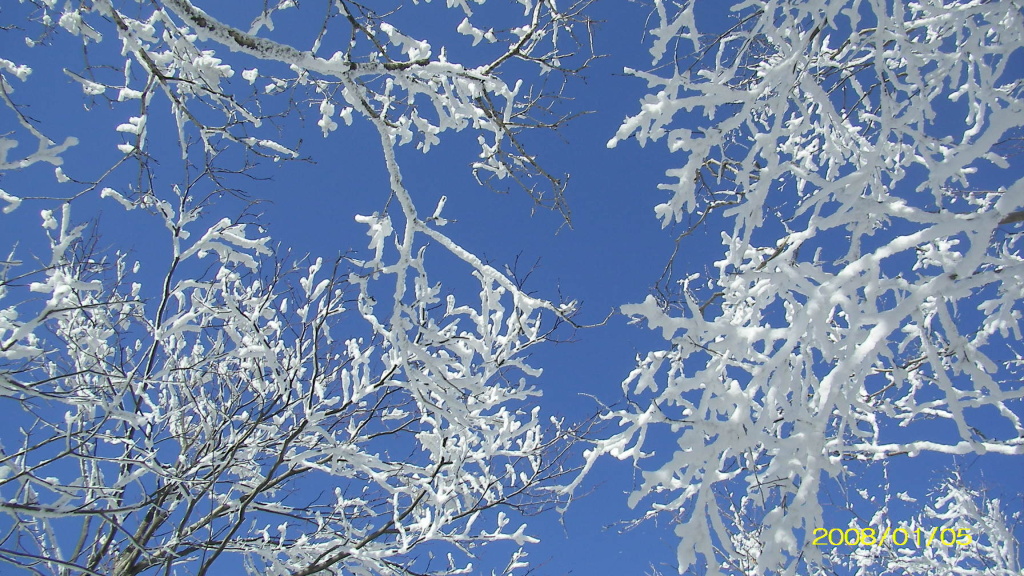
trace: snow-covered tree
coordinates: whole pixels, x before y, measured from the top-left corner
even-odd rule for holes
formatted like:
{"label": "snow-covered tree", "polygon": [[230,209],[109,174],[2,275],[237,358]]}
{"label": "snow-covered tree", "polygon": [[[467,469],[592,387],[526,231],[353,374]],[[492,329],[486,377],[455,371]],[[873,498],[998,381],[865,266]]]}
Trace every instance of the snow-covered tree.
{"label": "snow-covered tree", "polygon": [[[1021,376],[1022,338],[1024,181],[1015,151],[1024,132],[1024,12],[1018,1],[776,0],[730,3],[655,0],[650,35],[654,69],[628,71],[649,86],[636,115],[627,118],[609,144],[662,142],[683,157],[663,187],[669,198],[655,209],[663,226],[681,227],[680,250],[667,270],[684,271],[687,236],[721,229],[722,255],[708,275],[684,273],[674,286],[622,310],[665,336],[665,347],[644,354],[622,386],[631,402],[604,415],[620,427],[589,451],[589,463],[605,454],[631,461],[644,472],[630,503],[676,524],[679,572],[698,567],[713,575],[738,569],[732,562],[750,560],[743,574],[788,573],[821,562],[821,549],[809,545],[813,529],[825,527],[822,496],[833,482],[857,488],[848,472],[868,462],[923,453],[1024,455]],[[677,445],[670,455],[651,447],[656,443]]]}
{"label": "snow-covered tree", "polygon": [[[1020,520],[1020,509],[1008,513],[1008,505],[980,490],[969,488],[958,472],[939,484],[928,496],[929,503],[910,520],[896,520],[889,502],[884,501],[870,518],[865,518],[872,526],[864,526],[862,522],[850,522],[851,534],[865,535],[872,545],[829,547],[824,574],[849,574],[867,576],[891,574],[924,575],[944,573],[967,574],[983,574],[991,576],[1018,576],[1021,572],[1018,544],[1014,531]],[[904,493],[886,494],[890,500],[917,501]]]}
{"label": "snow-covered tree", "polygon": [[[578,430],[539,411],[528,351],[570,321],[576,305],[537,298],[453,238],[444,205],[404,181],[399,158],[411,147],[426,153],[458,133],[476,147],[470,168],[479,182],[522,187],[536,203],[569,214],[562,194],[566,181],[527,146],[526,131],[556,129],[575,114],[562,99],[563,80],[588,62],[586,0],[374,1],[25,0],[0,7],[0,242],[0,544],[0,562],[36,574],[505,574],[527,569],[524,515],[569,497],[585,474],[564,482]],[[867,548],[845,557],[809,542],[825,522],[831,493],[858,494],[879,463],[923,454],[1024,454],[1021,390],[1024,184],[1014,152],[1024,134],[1024,16],[1017,0],[775,0],[728,3],[654,0],[650,71],[631,70],[650,90],[609,144],[662,141],[683,158],[662,187],[670,196],[655,210],[663,226],[679,230],[679,246],[657,294],[622,311],[661,332],[665,345],[640,357],[622,386],[629,400],[604,414],[615,430],[590,446],[584,470],[606,455],[632,462],[643,476],[629,503],[676,525],[678,571],[714,574],[928,572],[945,563],[963,571],[1019,570],[1011,531],[999,505],[952,481],[937,488],[914,525],[894,515],[895,487],[882,486],[881,506],[849,527],[970,530],[979,546],[968,549]],[[247,181],[266,178],[266,166],[304,160],[312,137],[335,141],[348,130],[380,152],[387,183],[375,208],[354,216],[368,239],[337,258],[296,257],[274,244],[248,206]],[[76,91],[75,111],[30,106],[47,70]],[[687,269],[685,245],[711,230],[724,249],[709,273]],[[107,132],[60,114],[94,118]],[[39,213],[43,230],[24,226]]]}
{"label": "snow-covered tree", "polygon": [[[867,489],[858,490],[864,498],[872,503],[873,513],[868,517],[852,519],[849,524],[812,531],[812,544],[821,548],[824,557],[820,564],[805,565],[799,573],[817,576],[865,576],[959,574],[976,574],[990,576],[1020,576],[1019,541],[1015,534],[1021,519],[1020,499],[1007,503],[980,490],[968,487],[958,472],[936,484],[922,501],[903,492],[891,490],[892,486],[887,482],[883,491]],[[745,576],[758,573],[758,559],[764,548],[763,525],[736,506],[729,506],[725,512],[729,522],[743,529],[731,535],[728,557],[724,548],[719,551],[724,557],[719,571],[727,574]],[[660,576],[669,571],[654,569],[652,574]]]}
{"label": "snow-covered tree", "polygon": [[[560,94],[509,77],[521,65],[556,76],[569,72],[580,6],[523,0],[502,7],[500,28],[485,27],[466,1],[449,1],[447,7],[335,1],[304,2],[296,22],[313,22],[276,35],[274,21],[299,13],[298,2],[220,3],[216,16],[190,0],[40,2],[3,7],[5,57],[0,63],[5,133],[0,138],[0,171],[6,177],[1,232],[42,210],[42,241],[4,235],[6,258],[0,265],[0,517],[0,562],[38,574],[264,574],[268,575],[512,573],[527,566],[523,515],[551,504],[575,430],[540,412],[525,353],[568,319],[574,306],[538,299],[444,234],[444,198],[424,216],[402,178],[395,148],[411,142],[426,153],[445,132],[472,131],[482,151],[472,167],[479,175],[516,179],[541,203],[562,209],[561,181],[541,168],[518,140],[523,129],[559,125],[553,104]],[[263,161],[299,157],[302,132],[280,130],[279,117],[316,112],[316,135],[330,136],[342,123],[365,122],[374,129],[390,183],[375,214],[353,216],[367,228],[368,244],[334,260],[293,258],[277,249],[248,213],[224,218],[230,191]],[[113,166],[102,166],[101,133],[65,134],[71,126],[28,108],[18,95],[36,67],[62,67],[88,109],[120,118],[108,130],[122,135]],[[486,44],[457,63],[446,50],[404,34],[395,23],[453,11],[461,17],[454,31]],[[426,254],[432,250],[460,262],[479,297],[454,292],[428,273]],[[118,230],[90,221],[99,209],[144,231],[140,262],[129,248],[105,248]],[[24,189],[17,175],[56,166],[51,189]],[[507,541],[503,560],[473,564],[479,545]],[[72,154],[86,154],[94,171],[63,169]],[[23,154],[17,140],[36,148]]]}

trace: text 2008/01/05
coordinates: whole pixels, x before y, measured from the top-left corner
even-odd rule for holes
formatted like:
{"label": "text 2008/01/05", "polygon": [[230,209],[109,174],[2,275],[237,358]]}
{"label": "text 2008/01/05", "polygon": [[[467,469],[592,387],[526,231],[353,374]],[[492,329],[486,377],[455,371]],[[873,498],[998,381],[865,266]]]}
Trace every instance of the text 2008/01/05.
{"label": "text 2008/01/05", "polygon": [[880,530],[873,528],[855,528],[837,529],[814,528],[813,532],[814,537],[812,544],[816,546],[882,546],[888,543],[897,546],[906,546],[911,545],[917,547],[939,545],[944,546],[969,545],[973,542],[969,530],[965,528],[933,528],[929,530],[920,528],[887,528]]}

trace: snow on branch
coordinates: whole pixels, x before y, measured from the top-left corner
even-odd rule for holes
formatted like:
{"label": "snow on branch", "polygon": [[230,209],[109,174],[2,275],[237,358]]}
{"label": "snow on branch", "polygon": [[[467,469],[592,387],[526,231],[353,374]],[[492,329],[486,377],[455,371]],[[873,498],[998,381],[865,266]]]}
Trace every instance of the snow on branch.
{"label": "snow on branch", "polygon": [[[173,256],[162,281],[147,281],[123,254],[88,251],[87,226],[72,224],[70,202],[59,215],[43,214],[53,255],[47,268],[26,274],[42,277],[22,289],[6,282],[15,263],[4,263],[0,295],[0,401],[9,409],[31,412],[35,421],[15,444],[0,445],[0,509],[19,538],[0,543],[0,554],[8,562],[55,574],[69,570],[122,576],[175,566],[206,574],[233,556],[253,574],[294,575],[329,570],[387,574],[393,565],[455,575],[471,570],[469,548],[495,541],[534,542],[519,514],[554,504],[564,450],[576,434],[557,420],[543,418],[532,402],[541,393],[528,381],[541,373],[525,361],[526,350],[543,342],[559,319],[553,306],[528,297],[462,251],[480,284],[479,303],[462,302],[428,279],[424,247],[405,249],[381,216],[360,218],[370,227],[371,260],[300,263],[273,259],[266,237],[253,238],[244,224],[228,218],[209,222],[195,210],[154,206],[154,200],[130,201],[109,188],[102,194],[141,218],[155,218]],[[380,286],[393,280],[394,298],[382,320],[376,318]],[[446,567],[429,561],[438,549],[449,553]],[[187,189],[176,189],[181,207],[189,204]],[[26,304],[25,294],[42,295],[40,305]],[[521,549],[508,564],[525,568]],[[205,253],[217,253],[215,263],[203,262]],[[57,458],[46,447],[61,444]],[[360,315],[369,328],[357,328]]]}
{"label": "snow on branch", "polygon": [[[559,94],[526,100],[529,83],[502,79],[501,63],[516,60],[568,75],[570,58],[554,37],[584,23],[580,4],[561,11],[554,2],[519,1],[524,20],[484,34],[499,56],[481,59],[473,49],[463,64],[354,2],[328,2],[324,27],[305,50],[276,39],[272,16],[298,8],[285,0],[263,10],[250,27],[221,21],[188,0],[160,0],[125,6],[105,0],[87,0],[71,6],[48,1],[32,4],[43,33],[78,36],[86,55],[87,67],[64,71],[88,103],[104,100],[123,117],[109,127],[120,140],[114,167],[86,181],[70,200],[42,210],[43,252],[0,261],[0,404],[21,423],[0,444],[0,517],[2,562],[37,572],[130,575],[157,572],[217,573],[230,564],[254,575],[293,576],[326,572],[473,574],[480,546],[501,541],[516,546],[495,564],[510,574],[529,568],[522,547],[537,542],[524,518],[559,503],[566,454],[579,432],[536,408],[538,369],[526,357],[569,320],[573,308],[530,296],[508,277],[441,232],[443,202],[426,221],[419,217],[415,188],[404,185],[395,148],[413,142],[426,152],[444,133],[472,130],[482,144],[478,168],[528,183],[533,176],[557,186],[542,198],[559,208],[562,181],[547,174],[518,141],[522,129],[556,127],[546,108]],[[301,158],[302,130],[276,132],[278,119],[308,104],[317,111],[317,132],[327,136],[360,116],[377,130],[391,187],[390,211],[357,218],[368,227],[367,247],[333,259],[293,257],[275,246],[248,213],[224,218],[217,199],[256,162]],[[102,224],[77,224],[71,214],[97,201],[114,218],[137,218],[140,260],[100,243]],[[441,283],[428,255],[448,251],[475,287],[467,295]],[[57,164],[74,140],[57,147],[26,121],[20,125],[40,142],[39,152],[24,161],[3,161],[2,169],[16,170],[40,161]],[[166,109],[181,147],[180,172],[168,168],[158,131],[167,129]],[[351,39],[348,49],[324,56],[319,47],[330,23]],[[11,93],[6,76],[27,77],[27,69],[1,61],[4,95]],[[219,163],[233,145],[245,152],[240,170]],[[27,201],[11,190],[0,192],[5,214]],[[481,24],[465,2],[450,4],[464,13],[471,33]],[[140,168],[133,179],[115,182],[122,164]],[[31,50],[43,52],[50,43],[30,41]]]}
{"label": "snow on branch", "polygon": [[[481,50],[468,51],[464,62],[449,59],[461,50],[439,49],[404,32],[377,13],[347,2],[329,2],[327,21],[307,49],[271,38],[270,14],[260,15],[249,30],[219,19],[190,0],[161,0],[127,11],[106,0],[90,0],[59,18],[63,31],[79,36],[95,62],[123,71],[123,81],[98,68],[67,72],[90,95],[118,94],[118,101],[142,100],[142,113],[116,127],[128,140],[118,147],[128,157],[148,152],[144,128],[156,94],[162,94],[175,118],[183,154],[196,134],[210,156],[228,144],[240,145],[255,155],[280,160],[299,157],[298,140],[286,143],[267,131],[266,121],[294,113],[306,101],[322,113],[318,124],[325,137],[337,129],[336,114],[351,124],[353,112],[370,120],[384,118],[397,141],[427,151],[446,133],[472,129],[477,135],[482,153],[471,169],[482,179],[513,180],[540,204],[569,213],[562,197],[566,178],[548,172],[520,140],[524,130],[557,128],[574,116],[556,111],[562,94],[517,78],[502,78],[508,61],[518,61],[569,76],[586,66],[590,59],[576,55],[576,30],[590,25],[582,13],[586,0],[561,8],[551,1],[525,2],[521,26],[502,22],[501,32],[480,32],[471,22],[481,20],[468,10],[457,31],[486,34],[489,43],[505,47],[492,58],[480,58]],[[347,48],[329,54],[320,49],[326,34],[351,37]],[[103,37],[119,39],[119,54],[108,53]],[[399,5],[405,10],[425,10],[437,8]],[[24,77],[22,68],[6,67]]]}
{"label": "snow on branch", "polygon": [[[806,543],[813,528],[822,526],[822,488],[856,463],[925,452],[1024,454],[1019,360],[1024,267],[1018,216],[1024,207],[1024,180],[1000,147],[1024,132],[1024,87],[1012,64],[1024,56],[1024,15],[1013,3],[780,0],[738,4],[717,31],[700,21],[699,2],[673,7],[657,1],[652,30],[655,71],[629,71],[649,86],[636,114],[626,119],[610,143],[661,141],[684,157],[663,186],[668,198],[654,210],[665,227],[693,220],[722,222],[722,253],[710,278],[688,277],[663,291],[673,295],[623,307],[623,312],[663,334],[666,346],[643,355],[622,386],[631,404],[604,414],[620,431],[595,445],[589,463],[603,454],[633,460],[643,471],[643,482],[629,499],[650,517],[669,514],[677,521],[679,571],[700,567],[720,575],[731,557],[754,558],[743,574],[785,573],[821,561],[820,551]],[[647,444],[663,433],[679,444],[674,454],[652,454]],[[738,518],[764,518],[755,533]],[[739,551],[756,544],[756,555]]]}

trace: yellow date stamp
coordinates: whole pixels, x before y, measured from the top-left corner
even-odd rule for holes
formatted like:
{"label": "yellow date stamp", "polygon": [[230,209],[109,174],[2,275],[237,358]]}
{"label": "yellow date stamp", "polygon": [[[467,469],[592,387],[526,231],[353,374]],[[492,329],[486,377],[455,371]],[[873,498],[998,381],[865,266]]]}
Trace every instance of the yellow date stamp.
{"label": "yellow date stamp", "polygon": [[887,545],[924,547],[939,546],[964,546],[972,544],[972,536],[967,528],[934,528],[930,529],[916,528],[887,528],[883,529],[851,527],[846,529],[836,528],[814,528],[812,546],[883,546]]}

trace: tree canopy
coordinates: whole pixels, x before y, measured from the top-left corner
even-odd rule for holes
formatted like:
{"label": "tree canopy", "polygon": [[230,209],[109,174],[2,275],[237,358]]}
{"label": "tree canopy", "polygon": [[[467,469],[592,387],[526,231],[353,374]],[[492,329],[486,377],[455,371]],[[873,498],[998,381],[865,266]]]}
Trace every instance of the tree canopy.
{"label": "tree canopy", "polygon": [[[705,574],[1019,574],[1018,494],[990,493],[962,458],[1015,464],[1024,453],[1021,388],[1024,190],[1019,154],[1024,125],[1024,11],[1018,2],[833,0],[618,5],[546,0],[219,3],[196,0],[31,0],[0,8],[0,244],[0,407],[0,563],[33,574],[220,574],[313,575],[522,574],[545,570],[530,548],[579,509],[607,506],[618,529],[654,524],[675,551],[650,569]],[[611,316],[532,268],[487,256],[488,245],[524,246],[542,228],[598,246],[601,233],[580,232],[594,212],[629,204],[650,213],[638,223],[619,213],[616,225],[655,237],[662,248],[635,258],[650,289],[615,298]],[[612,177],[605,154],[631,155],[629,183],[659,182],[660,204],[626,190],[576,190],[573,168],[595,182]],[[558,215],[530,228],[493,208],[464,209],[477,187],[511,193],[514,204]],[[329,211],[337,214],[337,235],[317,252],[294,251],[288,236]],[[607,333],[615,343],[598,352],[634,367],[594,376],[573,341]],[[620,502],[587,497],[614,465],[636,476]],[[899,468],[910,457],[954,471],[912,478]],[[324,199],[343,185],[343,201],[298,203],[295,187],[309,185]],[[295,175],[327,165],[341,171],[336,180],[311,184]],[[291,205],[299,220],[281,227],[264,200]],[[593,256],[614,273],[632,257],[619,250]],[[555,397],[542,369],[574,372]],[[525,256],[558,250],[543,238]],[[596,294],[614,293],[612,281],[589,288]],[[625,44],[614,34],[640,21]]]}

